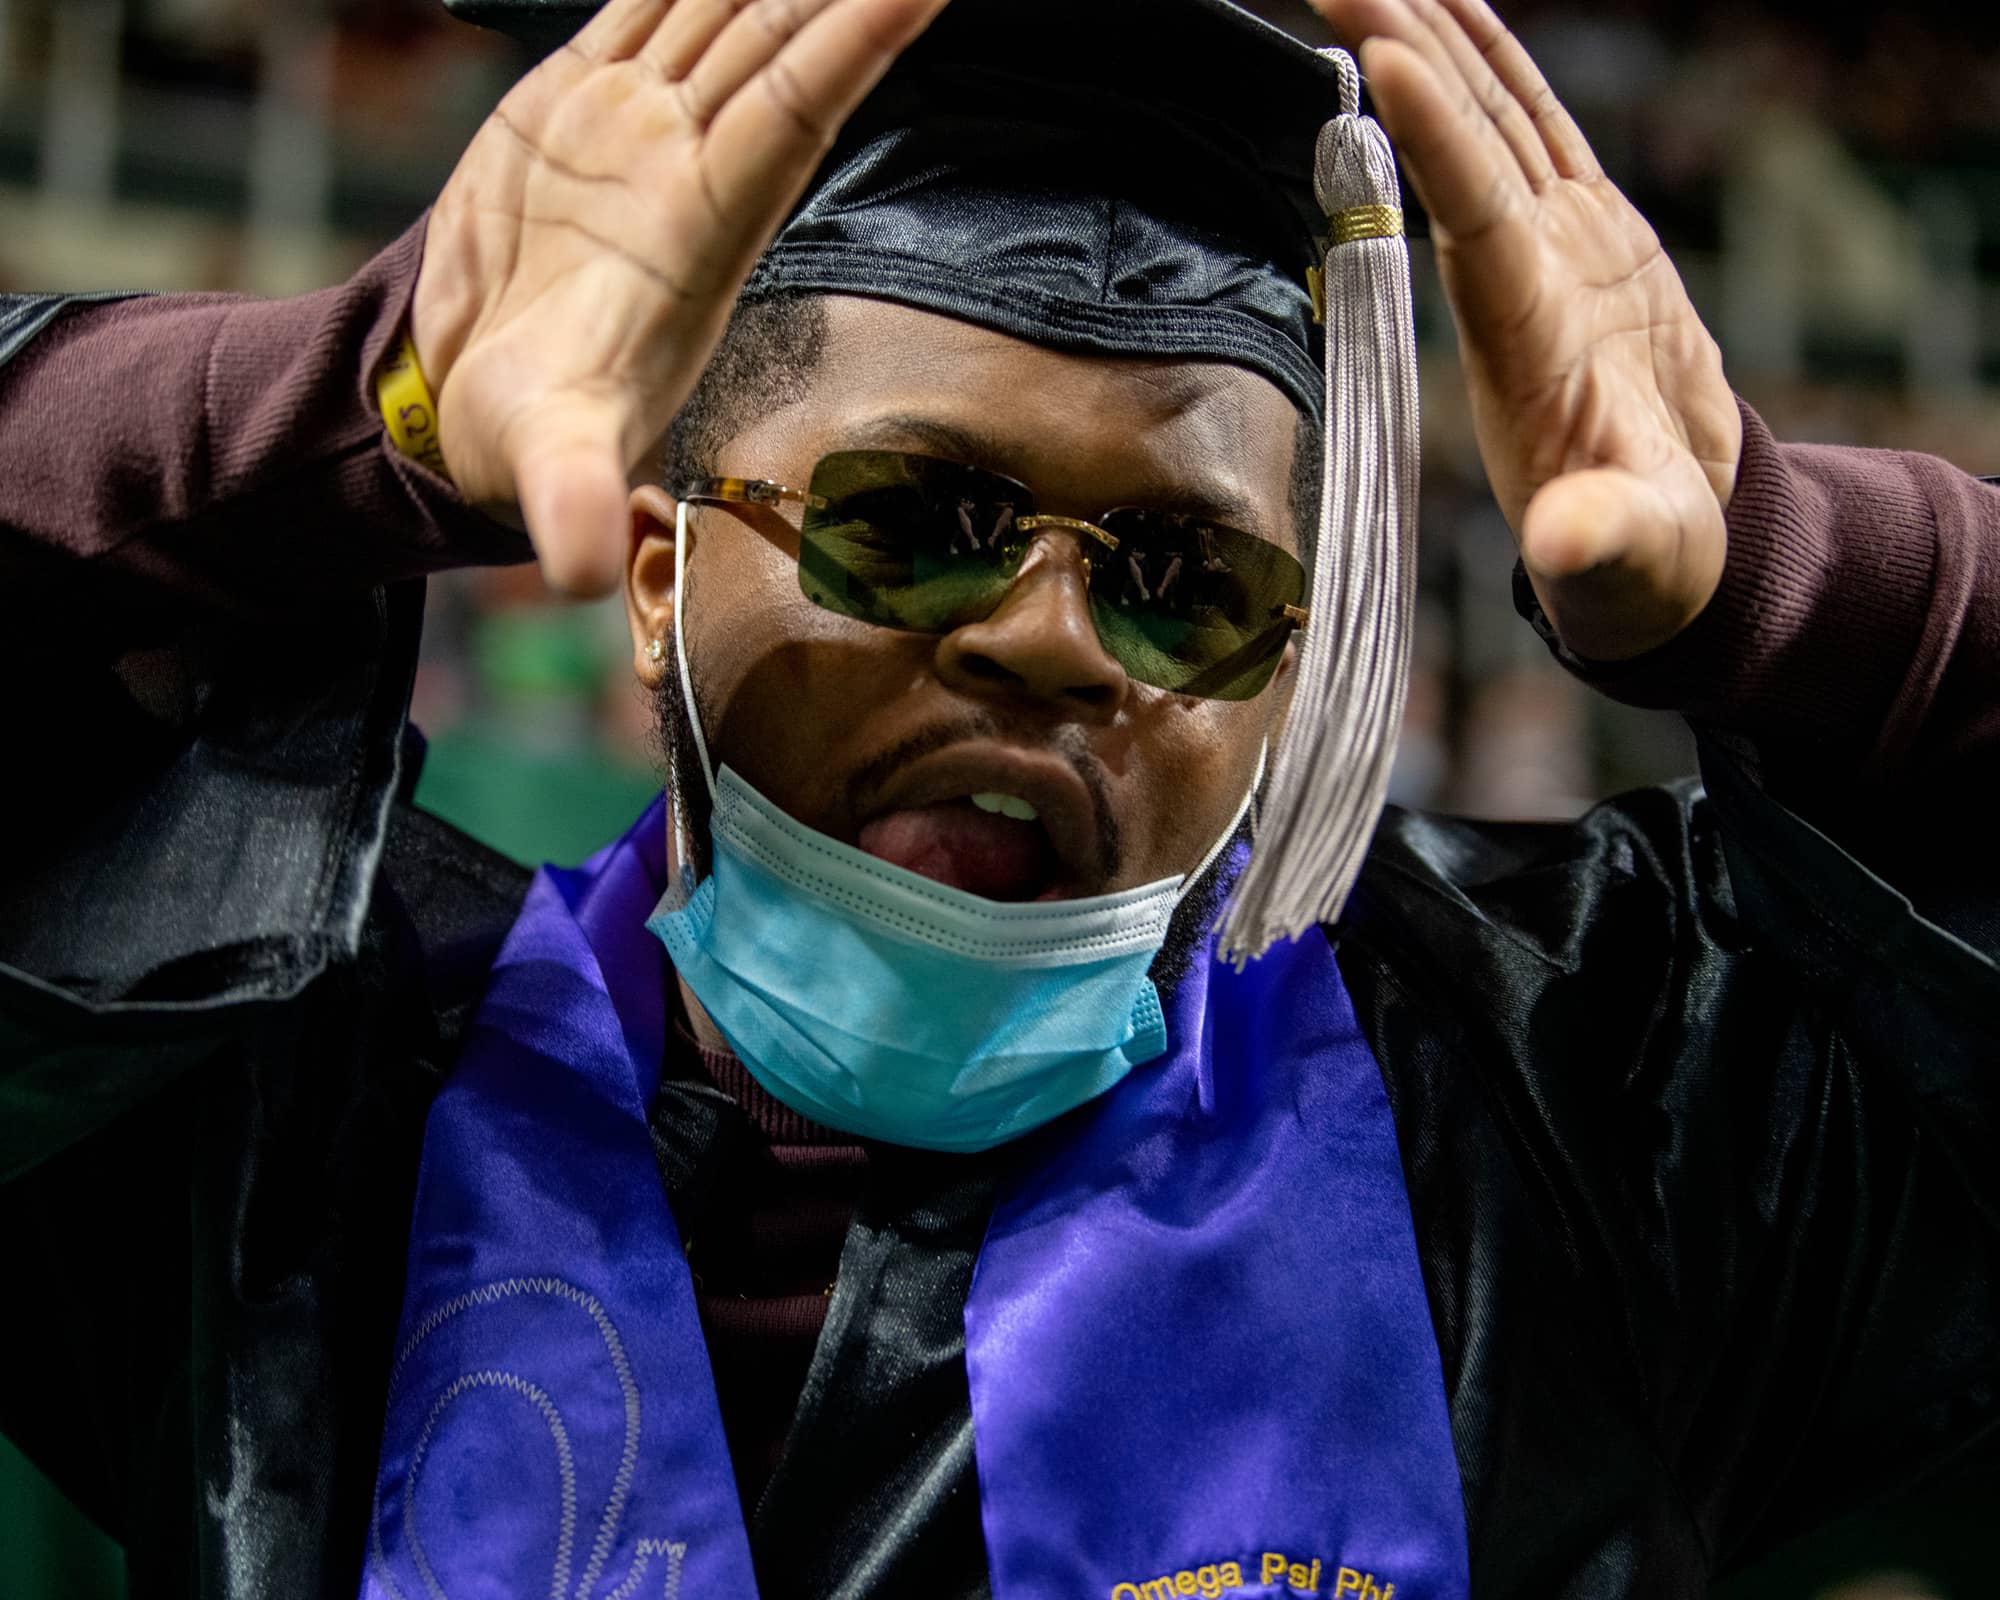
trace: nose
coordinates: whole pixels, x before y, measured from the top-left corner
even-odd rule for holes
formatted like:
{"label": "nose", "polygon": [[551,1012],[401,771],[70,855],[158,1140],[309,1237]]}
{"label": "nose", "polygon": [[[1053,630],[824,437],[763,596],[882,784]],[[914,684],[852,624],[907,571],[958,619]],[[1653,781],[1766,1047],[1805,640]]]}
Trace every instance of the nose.
{"label": "nose", "polygon": [[984,618],[955,629],[940,641],[936,659],[939,676],[952,687],[995,697],[1030,697],[1106,720],[1120,709],[1131,686],[1123,667],[1104,650],[1089,609],[1088,572],[1074,534],[1042,533],[1031,545],[1014,580],[995,609]]}

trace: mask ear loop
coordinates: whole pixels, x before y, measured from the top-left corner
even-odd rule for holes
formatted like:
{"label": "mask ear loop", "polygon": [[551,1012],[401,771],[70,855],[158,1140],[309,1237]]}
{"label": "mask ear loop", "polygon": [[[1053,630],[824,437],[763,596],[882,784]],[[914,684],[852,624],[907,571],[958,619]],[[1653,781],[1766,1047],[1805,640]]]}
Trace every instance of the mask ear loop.
{"label": "mask ear loop", "polygon": [[[693,692],[688,657],[684,644],[684,598],[686,590],[687,501],[677,503],[672,616],[676,667],[686,714],[700,761],[703,778],[713,804],[716,792],[714,773],[701,724],[699,708]],[[686,887],[690,893],[694,887],[692,843],[686,822],[682,793],[682,777],[670,756],[672,816],[676,853]]]}
{"label": "mask ear loop", "polygon": [[1177,891],[1175,901],[1176,906],[1213,865],[1217,858],[1235,837],[1252,805],[1262,784],[1266,769],[1269,742],[1267,737],[1261,744],[1256,768],[1251,781],[1231,819],[1213,843],[1197,866],[1184,876]]}

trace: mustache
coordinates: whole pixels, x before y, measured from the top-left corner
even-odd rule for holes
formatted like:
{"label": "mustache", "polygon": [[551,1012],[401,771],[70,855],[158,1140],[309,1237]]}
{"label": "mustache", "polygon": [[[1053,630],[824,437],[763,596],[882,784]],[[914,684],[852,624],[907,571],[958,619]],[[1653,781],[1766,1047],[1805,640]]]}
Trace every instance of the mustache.
{"label": "mustache", "polygon": [[1116,877],[1122,858],[1121,830],[1112,806],[1102,763],[1090,750],[1083,730],[1068,727],[1026,738],[992,714],[975,711],[933,722],[865,761],[848,776],[844,788],[849,815],[859,815],[870,798],[899,770],[939,750],[976,739],[1001,740],[1052,753],[1070,767],[1091,795],[1100,857],[1107,878]]}

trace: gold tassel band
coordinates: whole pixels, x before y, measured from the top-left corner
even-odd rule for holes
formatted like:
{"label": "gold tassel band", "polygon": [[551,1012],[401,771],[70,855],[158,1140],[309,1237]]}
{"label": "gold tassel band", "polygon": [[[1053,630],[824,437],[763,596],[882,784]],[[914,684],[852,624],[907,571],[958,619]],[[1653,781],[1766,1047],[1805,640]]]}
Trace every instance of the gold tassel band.
{"label": "gold tassel band", "polygon": [[[1328,251],[1362,239],[1401,237],[1404,232],[1404,216],[1400,207],[1383,204],[1365,204],[1344,209],[1330,216]],[[1325,272],[1323,268],[1308,268],[1307,287],[1311,297],[1315,324],[1324,325],[1326,321]]]}
{"label": "gold tassel band", "polygon": [[1330,245],[1336,247],[1364,239],[1402,236],[1404,230],[1404,216],[1400,207],[1377,204],[1368,204],[1343,209],[1332,217],[1329,237]]}

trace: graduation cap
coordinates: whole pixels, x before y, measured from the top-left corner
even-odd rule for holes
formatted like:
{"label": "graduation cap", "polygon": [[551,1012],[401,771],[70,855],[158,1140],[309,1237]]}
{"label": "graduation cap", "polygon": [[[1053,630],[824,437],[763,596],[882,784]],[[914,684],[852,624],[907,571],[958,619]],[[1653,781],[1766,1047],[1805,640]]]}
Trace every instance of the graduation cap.
{"label": "graduation cap", "polygon": [[[1222,918],[1223,949],[1240,961],[1337,914],[1356,876],[1384,798],[1405,696],[1415,572],[1418,418],[1408,260],[1395,162],[1379,126],[1359,113],[1360,76],[1346,52],[1314,50],[1227,0],[953,0],[857,110],[745,286],[747,301],[800,292],[853,294],[903,303],[1059,349],[1230,362],[1265,376],[1327,429],[1326,472],[1303,652],[1290,718],[1256,821],[1253,850]],[[445,0],[454,13],[551,50],[589,18],[596,0]]]}

